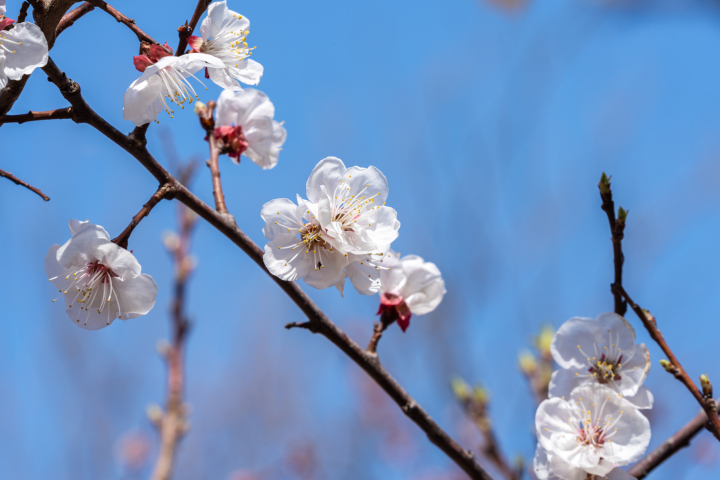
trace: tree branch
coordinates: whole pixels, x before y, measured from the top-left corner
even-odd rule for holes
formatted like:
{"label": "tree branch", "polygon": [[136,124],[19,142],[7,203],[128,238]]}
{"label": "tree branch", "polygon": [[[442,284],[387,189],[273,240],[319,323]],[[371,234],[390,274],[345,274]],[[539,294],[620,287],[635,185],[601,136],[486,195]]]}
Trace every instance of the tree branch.
{"label": "tree branch", "polygon": [[4,115],[0,116],[0,125],[7,123],[16,123],[20,124],[33,121],[64,119],[72,119],[72,107],[67,107],[48,111],[30,111],[26,114],[12,115]]}
{"label": "tree branch", "polygon": [[603,201],[602,208],[607,213],[613,237],[615,268],[615,282],[610,286],[615,299],[616,314],[619,306],[623,313],[626,306],[625,302],[630,305],[647,330],[651,337],[661,348],[672,364],[672,373],[679,381],[685,385],[705,411],[712,425],[712,433],[720,442],[720,422],[715,403],[710,396],[704,396],[685,371],[665,340],[657,325],[654,317],[634,303],[621,284],[621,277],[622,265],[624,260],[621,247],[627,212],[620,207],[617,222],[615,219],[610,180],[603,172],[599,185],[600,193]]}
{"label": "tree branch", "polygon": [[185,24],[178,28],[179,42],[175,55],[179,56],[184,54],[187,47],[187,40],[189,36],[191,36],[202,14],[206,11],[212,0],[198,0],[194,13],[189,23],[186,20]]}
{"label": "tree branch", "polygon": [[135,215],[130,223],[126,228],[119,236],[112,240],[112,242],[123,248],[127,249],[129,238],[135,228],[144,217],[148,216],[150,212],[162,199],[170,197],[175,189],[174,184],[170,183],[166,183],[158,187],[157,191],[151,197],[148,202],[144,204],[141,210]]}
{"label": "tree branch", "polygon": [[127,26],[137,37],[139,41],[160,45],[165,49],[167,53],[173,53],[147,34],[135,24],[135,20],[128,17],[119,12],[118,10],[111,6],[106,2],[102,0],[88,0],[89,3],[103,10],[109,14],[119,22]]}
{"label": "tree branch", "polygon": [[623,287],[617,287],[616,289],[628,303],[648,331],[651,337],[661,348],[674,368],[673,374],[679,381],[685,385],[704,410],[708,417],[712,426],[711,432],[720,442],[720,420],[716,408],[715,402],[711,399],[706,399],[681,365],[679,361],[670,348],[664,338],[661,332],[657,327],[654,317],[649,317],[647,312],[643,310],[640,306],[633,302]]}
{"label": "tree branch", "polygon": [[624,256],[622,250],[622,240],[624,237],[625,219],[627,214],[621,207],[616,221],[615,212],[611,189],[610,178],[603,172],[599,186],[602,203],[601,209],[606,212],[608,219],[612,236],[614,259],[614,282],[611,286],[611,291],[614,296],[614,309],[615,313],[622,316],[626,313],[627,305],[619,294],[615,291],[615,287],[622,287],[622,269],[624,261]]}
{"label": "tree branch", "polygon": [[16,177],[11,173],[7,172],[3,170],[0,170],[0,177],[6,178],[10,180],[16,184],[24,187],[30,190],[38,195],[43,198],[44,201],[48,201],[51,199],[39,190],[39,189]]}
{"label": "tree branch", "polygon": [[432,419],[380,364],[377,357],[366,352],[329,319],[301,289],[296,283],[283,281],[269,273],[263,262],[264,251],[237,227],[231,216],[220,214],[193,194],[160,165],[146,149],[145,133],[148,125],[137,127],[130,135],[125,136],[109,124],[88,106],[81,94],[79,85],[69,79],[50,59],[43,69],[58,87],[64,98],[70,102],[76,113],[74,121],[91,125],[133,156],[162,184],[171,183],[175,189],[175,197],[209,223],[234,243],[268,274],[308,317],[311,331],[316,331],[332,342],[355,362],[401,407],[402,411],[426,433],[429,439],[445,453],[474,480],[491,480],[490,476],[478,465],[471,452],[462,448]]}
{"label": "tree branch", "polygon": [[74,24],[74,22],[86,14],[95,9],[95,6],[87,1],[78,7],[72,10],[63,16],[58,25],[55,32],[55,37],[59,36],[62,32]]}
{"label": "tree branch", "polygon": [[21,23],[25,22],[28,12],[29,6],[30,8],[30,3],[26,1],[24,1],[21,6],[21,8],[19,14],[17,18],[17,23]]}
{"label": "tree branch", "polygon": [[[179,203],[179,234],[175,237],[177,241],[166,242],[166,246],[172,255],[175,265],[175,274],[174,297],[171,308],[172,316],[172,342],[163,353],[168,365],[168,391],[165,412],[157,412],[154,416],[153,420],[159,430],[161,442],[159,454],[151,478],[153,480],[167,480],[171,478],[178,443],[188,430],[187,411],[183,399],[184,371],[183,367],[184,347],[190,325],[184,312],[186,287],[188,279],[194,267],[192,258],[189,254],[191,237],[197,217],[183,205]],[[195,166],[191,163],[179,174],[183,183],[188,183]]]}
{"label": "tree branch", "polygon": [[[707,425],[708,421],[707,414],[702,410],[698,415],[680,429],[654,450],[636,463],[627,473],[638,480],[642,480],[653,470],[678,451],[690,445],[690,441]],[[716,403],[716,408],[720,408],[720,399]]]}

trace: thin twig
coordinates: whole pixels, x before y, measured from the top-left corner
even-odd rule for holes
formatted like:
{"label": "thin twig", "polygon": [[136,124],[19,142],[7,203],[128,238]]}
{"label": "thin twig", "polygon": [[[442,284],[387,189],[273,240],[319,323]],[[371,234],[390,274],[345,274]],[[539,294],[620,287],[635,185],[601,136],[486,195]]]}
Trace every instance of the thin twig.
{"label": "thin twig", "polygon": [[481,448],[482,452],[500,471],[507,480],[521,480],[522,469],[512,468],[502,453],[489,416],[487,394],[481,389],[475,389],[481,394],[470,393],[469,388],[466,394],[460,399],[464,410],[466,414],[473,422],[477,427],[484,439],[484,443]]}
{"label": "thin twig", "polygon": [[16,184],[24,187],[32,191],[38,195],[43,198],[44,201],[48,201],[51,199],[39,190],[39,189],[16,177],[11,173],[7,172],[3,170],[0,170],[0,177],[6,178],[10,180]]}
{"label": "thin twig", "polygon": [[151,210],[163,199],[171,196],[175,186],[171,183],[166,183],[161,185],[139,212],[134,216],[130,223],[126,228],[119,236],[112,240],[112,242],[123,248],[127,249],[129,238],[135,228],[144,217],[148,216]]}
{"label": "thin twig", "polygon": [[8,115],[0,116],[0,125],[7,123],[16,123],[20,124],[33,121],[64,119],[72,119],[72,107],[67,107],[48,111],[30,111],[26,114]]}
{"label": "thin twig", "polygon": [[720,442],[720,419],[718,415],[715,403],[712,399],[706,399],[684,369],[665,340],[661,332],[657,327],[656,322],[654,318],[650,319],[645,311],[631,299],[623,287],[616,287],[616,291],[620,293],[630,306],[648,331],[651,337],[661,348],[674,368],[673,373],[676,379],[683,383],[695,398],[704,410],[708,417],[712,426],[711,432]]}
{"label": "thin twig", "polygon": [[[184,311],[187,282],[193,267],[193,262],[189,253],[191,237],[197,218],[186,206],[179,204],[179,231],[176,242],[166,246],[172,255],[175,265],[175,273],[174,296],[171,308],[172,318],[172,342],[164,352],[168,367],[168,390],[165,411],[157,413],[153,419],[159,431],[161,443],[158,457],[150,480],[169,480],[172,474],[178,443],[188,430],[187,411],[183,400],[184,376],[183,360],[185,343],[190,326]],[[180,180],[188,184],[195,166],[191,163],[180,172]]]}
{"label": "thin twig", "polygon": [[76,114],[74,120],[79,123],[87,123],[132,155],[162,184],[169,183],[174,185],[176,198],[204,219],[234,243],[268,274],[303,312],[313,326],[309,330],[319,333],[336,345],[370,376],[401,408],[403,412],[425,432],[430,440],[444,452],[474,480],[492,480],[490,476],[479,466],[471,452],[464,449],[447,434],[415,401],[379,363],[376,356],[367,353],[328,318],[302,290],[295,282],[285,282],[269,273],[263,262],[264,251],[242,232],[228,215],[222,215],[198,198],[165,170],[147,150],[145,136],[146,126],[136,128],[131,134],[126,136],[113,127],[89,107],[82,96],[79,85],[68,78],[50,59],[43,70],[58,87],[66,100],[73,105]]}
{"label": "thin twig", "polygon": [[120,23],[122,23],[128,27],[137,37],[139,41],[160,45],[165,49],[167,53],[173,53],[147,34],[135,24],[135,20],[128,17],[119,12],[118,10],[111,6],[106,2],[102,0],[88,0],[88,2],[108,13]]}
{"label": "thin twig", "polygon": [[613,202],[610,179],[603,173],[599,186],[602,203],[601,209],[606,212],[608,219],[612,236],[614,259],[614,282],[611,286],[611,291],[614,297],[614,312],[622,316],[626,313],[627,306],[622,298],[616,291],[614,287],[622,287],[622,271],[624,260],[624,256],[622,250],[622,239],[624,238],[625,218],[626,212],[620,208],[621,213],[616,220],[614,202]]}
{"label": "thin twig", "polygon": [[65,30],[74,24],[74,22],[86,14],[95,9],[95,6],[89,2],[86,1],[81,5],[72,10],[63,16],[58,25],[55,33],[57,37]]}
{"label": "thin twig", "polygon": [[24,1],[21,6],[21,8],[19,14],[17,18],[17,23],[24,23],[27,17],[29,6],[30,8],[30,3],[26,1]]}
{"label": "thin twig", "polygon": [[191,36],[202,14],[206,11],[212,0],[198,0],[194,13],[189,23],[186,20],[185,24],[178,28],[179,42],[175,55],[179,56],[184,54],[187,47],[187,40],[189,36]]}
{"label": "thin twig", "polygon": [[214,132],[215,125],[213,115],[216,104],[214,101],[209,101],[205,107],[196,109],[201,123],[206,132],[206,138],[209,144],[209,149],[210,157],[207,161],[208,168],[210,168],[213,188],[213,193],[216,209],[220,214],[229,214],[225,201],[223,192],[219,167],[219,158],[220,152]]}
{"label": "thin twig", "polygon": [[[680,429],[654,450],[636,463],[627,473],[638,480],[645,478],[650,472],[656,468],[671,456],[683,448],[689,446],[691,440],[708,424],[708,418],[705,412],[701,411],[698,415]],[[716,408],[720,408],[720,399],[716,403]]]}

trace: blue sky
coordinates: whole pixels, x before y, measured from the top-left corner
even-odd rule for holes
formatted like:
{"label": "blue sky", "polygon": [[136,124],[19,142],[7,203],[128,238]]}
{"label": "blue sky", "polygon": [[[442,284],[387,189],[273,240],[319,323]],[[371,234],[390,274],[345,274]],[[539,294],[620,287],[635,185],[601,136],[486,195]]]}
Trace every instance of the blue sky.
{"label": "blue sky", "polygon": [[[239,168],[223,158],[221,165],[227,203],[239,225],[257,244],[264,244],[260,207],[269,200],[301,194],[313,165],[326,156],[338,156],[348,165],[378,166],[390,180],[389,200],[402,224],[394,249],[436,262],[446,278],[448,293],[438,311],[415,319],[407,334],[392,328],[383,339],[379,352],[387,368],[447,430],[469,448],[478,442],[452,398],[446,381],[455,373],[492,390],[492,416],[506,454],[532,457],[534,405],[515,360],[541,325],[611,310],[612,248],[596,185],[603,170],[612,175],[616,204],[630,210],[625,242],[625,285],[635,300],[651,310],[688,373],[720,378],[713,354],[719,329],[720,149],[720,67],[720,7],[711,1],[534,1],[512,13],[479,1],[351,2],[231,2],[229,6],[251,19],[250,41],[266,71],[259,86],[275,104],[277,120],[286,120],[288,139],[276,169],[264,172],[245,158]],[[139,431],[156,440],[143,412],[148,404],[163,401],[165,371],[154,345],[167,335],[173,266],[161,243],[162,233],[175,228],[175,203],[162,202],[134,232],[129,246],[160,287],[156,308],[147,316],[92,333],[74,327],[54,299],[42,265],[48,247],[68,239],[67,219],[87,218],[117,235],[155,190],[157,184],[139,163],[92,129],[66,120],[2,126],[0,166],[39,187],[53,199],[47,203],[7,181],[0,182],[0,248],[4,252],[0,291],[6,307],[0,335],[0,478],[117,479],[147,477],[148,470],[126,473],[116,459],[117,442],[126,432]],[[192,250],[200,262],[191,283],[188,310],[195,323],[188,345],[188,401],[192,406],[192,429],[182,445],[177,479],[228,478],[239,469],[269,479],[303,478],[283,464],[296,445],[312,445],[319,465],[316,478],[444,478],[456,470],[416,427],[366,385],[363,374],[324,338],[281,328],[303,316],[264,273],[219,233],[200,221]],[[60,36],[50,56],[81,87],[89,104],[122,132],[133,128],[122,119],[122,94],[138,75],[131,63],[138,46],[134,34],[97,9]],[[655,394],[652,448],[699,411],[691,396],[656,363],[663,356],[630,313],[640,341],[648,343],[654,365],[647,382]],[[362,297],[350,289],[342,300],[335,290],[318,291],[302,285],[331,318],[361,344],[369,340],[378,297]],[[131,2],[116,6],[156,39],[176,45],[176,28],[192,13],[194,2]],[[164,116],[148,130],[149,150],[167,166],[161,134],[169,131],[182,158],[206,159],[208,149],[195,117],[186,110],[172,120]],[[706,433],[651,476],[657,479],[697,478],[714,470],[719,450]],[[37,70],[11,113],[65,107],[59,92]],[[212,200],[209,172],[201,168],[191,188],[208,203]],[[209,83],[202,100],[215,99],[221,90]],[[13,17],[21,2],[10,0],[7,11]]]}

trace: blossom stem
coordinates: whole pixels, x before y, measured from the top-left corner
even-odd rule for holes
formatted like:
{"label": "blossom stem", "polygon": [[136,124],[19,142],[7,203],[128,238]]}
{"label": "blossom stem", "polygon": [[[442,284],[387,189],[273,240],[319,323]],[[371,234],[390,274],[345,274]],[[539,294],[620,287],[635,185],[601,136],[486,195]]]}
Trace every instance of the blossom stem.
{"label": "blossom stem", "polygon": [[405,414],[425,432],[431,442],[437,446],[474,480],[492,480],[491,476],[476,462],[472,452],[464,449],[441,428],[415,401],[382,366],[376,357],[367,353],[324,314],[295,282],[286,282],[271,274],[264,265],[263,257],[264,251],[239,229],[230,215],[222,215],[198,198],[168,172],[147,150],[145,136],[147,125],[137,128],[129,135],[124,135],[98,115],[84,100],[79,85],[68,78],[50,59],[43,70],[58,88],[63,96],[75,108],[77,121],[91,125],[134,157],[162,184],[168,183],[173,186],[175,198],[191,209],[235,244],[253,260],[296,304],[308,318],[308,330],[319,333],[338,347],[373,379],[398,405]]}
{"label": "blossom stem", "polygon": [[[703,411],[696,416],[654,450],[636,463],[627,473],[638,480],[642,480],[653,470],[674,454],[683,448],[689,446],[690,442],[706,425],[708,421],[708,415]],[[720,399],[716,403],[716,408],[720,408]]]}
{"label": "blossom stem", "polygon": [[625,221],[624,217],[616,219],[615,210],[611,189],[610,178],[603,173],[599,186],[602,202],[601,209],[606,212],[608,219],[612,236],[614,259],[614,282],[611,286],[611,291],[614,297],[614,312],[622,316],[626,313],[627,306],[622,297],[614,289],[615,286],[622,287],[622,271],[624,260],[624,256],[622,250],[622,240],[624,236]]}
{"label": "blossom stem", "polygon": [[203,13],[206,11],[212,0],[198,0],[196,7],[191,20],[178,28],[179,42],[175,55],[180,56],[184,54],[187,47],[187,40],[192,34]]}
{"label": "blossom stem", "polygon": [[653,319],[651,320],[646,312],[638,305],[634,303],[622,286],[614,288],[627,302],[642,322],[650,335],[653,339],[661,348],[671,363],[675,368],[674,375],[679,381],[685,385],[704,410],[712,426],[711,432],[720,442],[720,418],[718,418],[717,408],[715,402],[710,399],[706,399],[684,369],[668,345]]}
{"label": "blossom stem", "polygon": [[67,107],[48,111],[32,111],[32,110],[25,114],[13,115],[6,115],[0,116],[0,125],[7,123],[16,123],[21,124],[26,122],[43,120],[66,119],[72,119],[72,107]]}
{"label": "blossom stem", "polygon": [[122,23],[130,29],[137,37],[139,41],[160,45],[167,53],[172,54],[172,52],[147,34],[135,24],[135,20],[124,15],[106,2],[102,0],[88,0],[88,2],[98,8],[102,9],[116,19],[117,22]]}
{"label": "blossom stem", "polygon": [[22,186],[30,190],[38,195],[43,198],[44,201],[48,201],[51,199],[39,190],[39,189],[16,177],[11,173],[0,169],[0,177],[4,177],[18,185]]}
{"label": "blossom stem", "polygon": [[373,335],[366,349],[366,352],[373,355],[377,355],[377,347],[380,340],[382,336],[384,331],[391,325],[395,322],[396,318],[391,315],[386,311],[383,311],[380,322],[374,322],[374,330]]}
{"label": "blossom stem", "polygon": [[55,32],[56,37],[65,30],[74,24],[75,20],[76,21],[86,14],[95,9],[95,6],[91,3],[86,1],[78,7],[72,10],[63,16],[58,25]]}
{"label": "blossom stem", "polygon": [[133,217],[131,222],[119,236],[112,240],[112,242],[123,248],[127,249],[129,239],[134,229],[144,217],[148,216],[150,212],[161,200],[170,196],[174,190],[172,183],[167,183],[161,185],[139,212]]}
{"label": "blossom stem", "polygon": [[219,160],[220,150],[218,146],[214,131],[215,123],[214,124],[213,114],[216,104],[214,101],[208,101],[206,108],[197,110],[201,124],[206,131],[207,138],[209,145],[210,157],[207,164],[211,171],[214,199],[217,212],[224,215],[229,214],[226,205],[222,188],[221,177],[219,167]]}
{"label": "blossom stem", "polygon": [[[172,473],[178,443],[188,430],[187,411],[183,401],[184,375],[184,347],[190,325],[185,314],[185,295],[192,263],[189,255],[191,236],[196,223],[194,215],[188,215],[189,209],[181,203],[178,209],[180,229],[178,243],[170,249],[175,265],[174,297],[171,308],[172,318],[172,342],[164,353],[168,368],[166,405],[163,413],[155,419],[159,432],[161,442],[159,454],[150,480],[170,480]],[[195,166],[191,163],[181,171],[180,178],[187,181],[191,176]]]}

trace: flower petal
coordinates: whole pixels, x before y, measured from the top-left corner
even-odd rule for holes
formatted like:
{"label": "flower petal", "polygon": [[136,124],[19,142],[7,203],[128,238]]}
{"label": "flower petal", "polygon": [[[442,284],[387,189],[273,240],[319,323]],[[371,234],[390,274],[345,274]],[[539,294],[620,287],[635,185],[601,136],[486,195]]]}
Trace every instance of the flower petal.
{"label": "flower petal", "polygon": [[293,281],[306,276],[314,269],[315,265],[312,254],[305,254],[306,250],[302,244],[297,246],[293,249],[288,247],[299,243],[299,238],[295,235],[288,232],[284,232],[276,235],[272,241],[265,245],[263,260],[270,273],[285,281]]}
{"label": "flower petal", "polygon": [[128,280],[136,277],[141,274],[141,266],[134,256],[130,252],[114,243],[95,244],[93,250],[93,255],[98,259],[99,263],[109,268],[122,280]]}
{"label": "flower petal", "polygon": [[563,368],[575,367],[579,368],[583,368],[588,365],[586,356],[580,350],[591,356],[595,353],[596,344],[594,338],[595,333],[600,329],[600,325],[591,318],[578,317],[574,317],[562,324],[556,333],[551,345],[551,352],[556,363]]}
{"label": "flower petal", "polygon": [[201,24],[201,34],[204,41],[211,39],[223,30],[244,31],[249,29],[250,21],[246,18],[227,8],[226,0],[214,2],[209,5],[207,15]]}
{"label": "flower petal", "polygon": [[348,263],[347,259],[344,254],[337,250],[333,250],[331,253],[329,249],[320,247],[316,247],[317,251],[301,254],[317,262],[312,270],[308,274],[303,276],[303,280],[309,285],[318,289],[323,289],[335,286],[345,278],[345,268]]}
{"label": "flower petal", "polygon": [[156,75],[144,80],[138,79],[129,87],[124,96],[123,105],[123,116],[124,120],[131,120],[136,126],[140,126],[156,120],[158,114],[165,110],[165,106],[162,102],[161,97],[163,89],[163,85],[161,79]]}
{"label": "flower petal", "polygon": [[95,246],[101,244],[110,242],[110,237],[103,227],[98,225],[90,224],[77,233],[61,247],[57,250],[57,260],[63,267],[68,268],[72,266],[81,266],[98,259],[91,255]]}
{"label": "flower petal", "polygon": [[31,74],[35,68],[46,66],[48,59],[48,45],[42,30],[35,24],[23,22],[15,25],[13,29],[9,31],[3,31],[2,36],[6,39],[20,45],[15,45],[13,53],[6,52],[7,60],[5,66],[5,74],[12,80],[20,80],[22,76]]}
{"label": "flower petal", "polygon": [[332,195],[336,188],[340,183],[344,174],[346,169],[343,163],[340,159],[333,157],[327,157],[318,163],[311,173],[306,185],[306,195],[309,200],[314,203],[318,203],[322,197],[322,193],[320,187],[324,186],[328,195]]}
{"label": "flower petal", "polygon": [[639,409],[652,409],[654,401],[654,397],[650,390],[647,386],[641,385],[636,394],[632,396],[625,396],[624,399]]}
{"label": "flower petal", "polygon": [[132,319],[145,315],[154,307],[158,291],[157,284],[151,276],[146,274],[142,274],[122,281],[113,280],[113,286],[117,295],[117,300],[121,308],[120,313],[122,320]]}
{"label": "flower petal", "polygon": [[266,223],[263,229],[263,233],[267,239],[272,240],[279,235],[285,235],[290,233],[299,241],[297,235],[304,225],[303,216],[305,209],[305,204],[296,205],[290,199],[274,199],[262,206],[261,216]]}
{"label": "flower petal", "polygon": [[61,246],[58,244],[53,244],[48,251],[45,261],[45,265],[46,273],[54,286],[62,292],[62,290],[68,283],[65,277],[72,273],[74,269],[68,269],[60,264],[57,259],[57,251]]}

